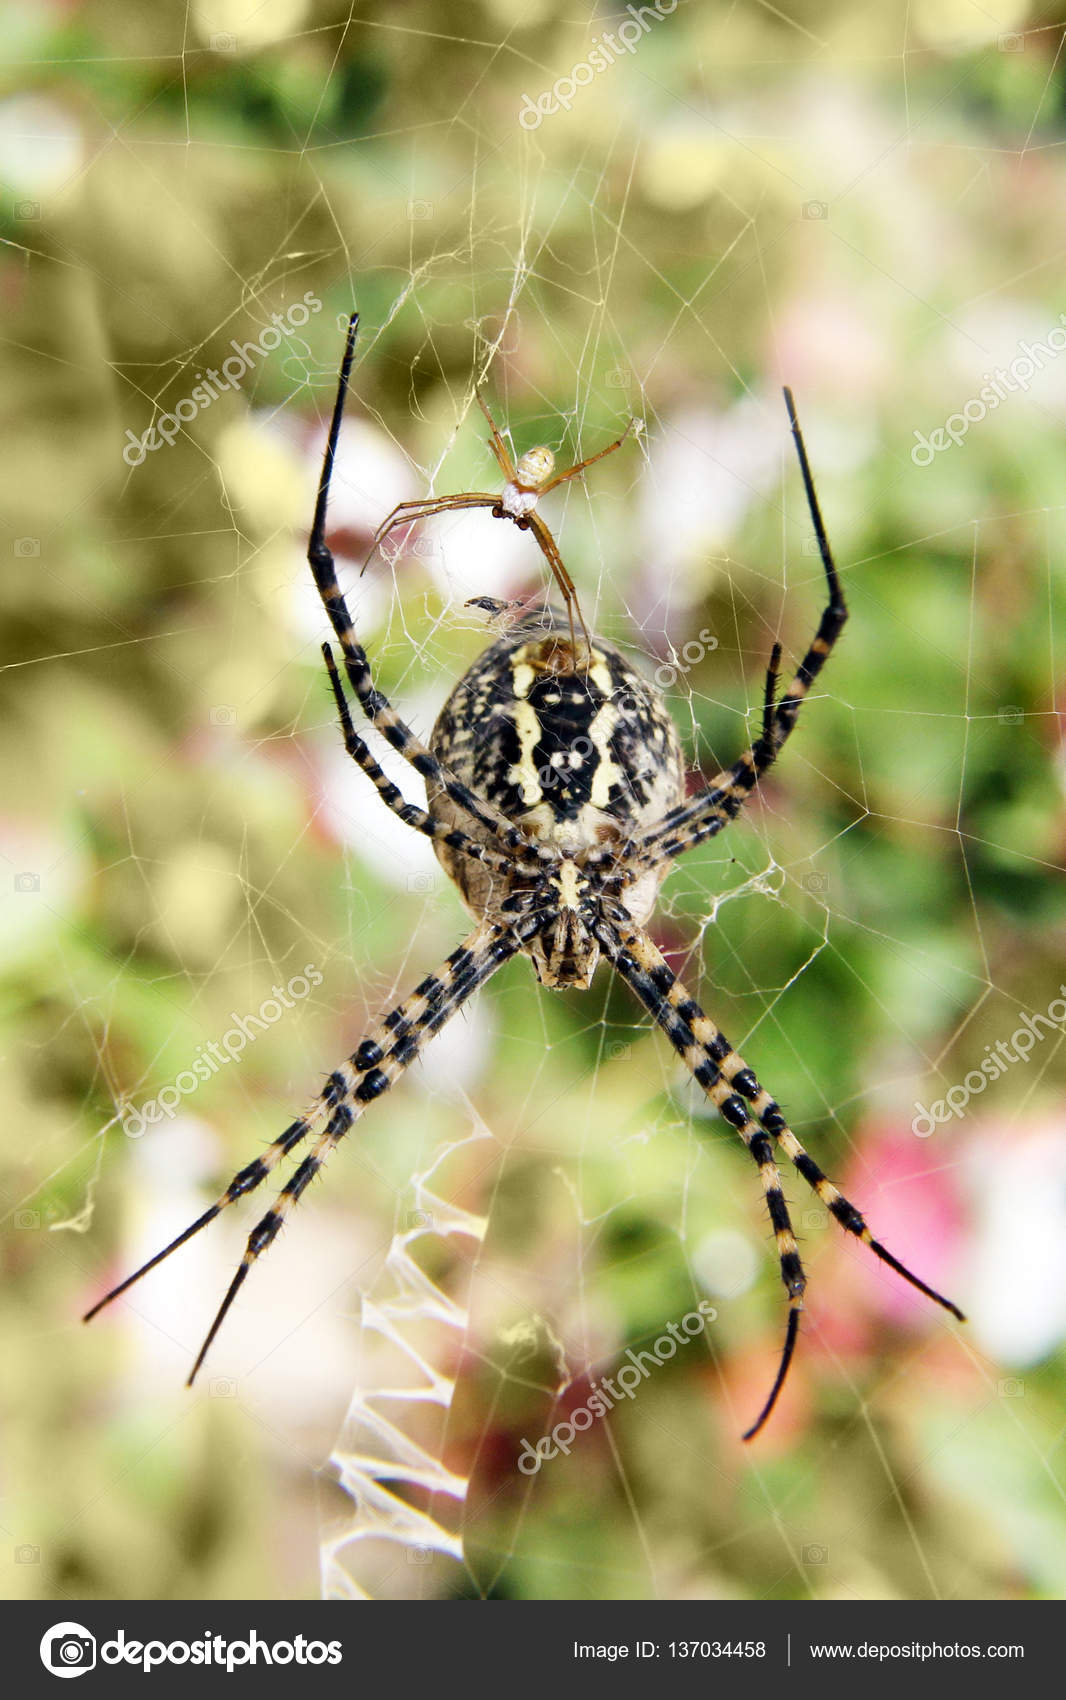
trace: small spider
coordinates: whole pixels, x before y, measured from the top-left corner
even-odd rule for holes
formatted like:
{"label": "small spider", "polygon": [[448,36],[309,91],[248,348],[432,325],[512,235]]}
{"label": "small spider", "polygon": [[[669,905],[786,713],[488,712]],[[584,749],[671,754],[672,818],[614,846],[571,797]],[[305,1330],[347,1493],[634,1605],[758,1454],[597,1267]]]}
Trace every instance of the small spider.
{"label": "small spider", "polygon": [[774,1407],[793,1356],[806,1283],[774,1152],[775,1142],[843,1228],[919,1291],[963,1321],[962,1312],[898,1261],[802,1147],[771,1095],[671,970],[646,930],[660,885],[676,857],[719,833],[736,817],[794,728],[801,705],[839,635],[848,613],[823,523],[790,390],[783,392],[830,598],[815,635],[786,692],[777,694],[780,645],[774,644],[766,677],[760,735],[738,760],[687,801],[679,735],[659,692],[604,640],[588,637],[582,654],[553,611],[525,615],[474,662],[441,710],[428,746],[419,741],[375,685],[365,652],[356,637],[325,538],[327,505],[359,318],[351,316],[309,543],[308,559],[341,650],[347,680],[368,719],[426,782],[429,809],[410,804],[384,773],[354,726],[345,689],[329,643],[322,646],[347,752],[374,783],[385,806],[429,839],[477,923],[463,944],[377,1025],[330,1078],[309,1109],[234,1177],[219,1199],[171,1243],[92,1307],[88,1320],[264,1179],[307,1139],[312,1144],[248,1239],[245,1252],[192,1368],[191,1384],[253,1263],[274,1241],[287,1213],[370,1103],[384,1095],[461,1005],[509,959],[524,952],[544,987],[588,988],[601,953],[655,1020],[758,1167],[790,1308],[781,1359],[764,1407],[743,1438],[757,1435]]}
{"label": "small spider", "polygon": [[621,447],[631,433],[640,429],[640,422],[633,418],[622,434],[603,449],[553,476],[555,461],[552,451],[544,445],[525,451],[516,464],[479,390],[475,395],[490,428],[489,445],[505,480],[503,493],[471,492],[416,499],[398,504],[377,529],[363,571],[389,533],[401,524],[408,524],[442,512],[488,507],[496,519],[509,519],[522,530],[530,529],[550,566],[564,599],[569,624],[571,644],[575,646],[574,621],[575,611],[587,646],[593,642],[580,608],[575,587],[548,526],[535,511],[540,498]]}

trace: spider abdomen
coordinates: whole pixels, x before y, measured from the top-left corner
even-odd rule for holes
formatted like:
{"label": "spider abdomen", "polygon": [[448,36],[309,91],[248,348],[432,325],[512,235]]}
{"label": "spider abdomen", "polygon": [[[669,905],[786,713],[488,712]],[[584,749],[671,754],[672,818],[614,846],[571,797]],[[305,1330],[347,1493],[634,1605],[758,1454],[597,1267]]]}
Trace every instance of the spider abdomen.
{"label": "spider abdomen", "polygon": [[[477,659],[456,686],[437,719],[430,741],[431,750],[466,785],[534,839],[577,863],[591,850],[639,836],[684,798],[684,766],[678,733],[659,692],[611,645],[598,638],[575,654],[560,614],[527,615]],[[437,846],[443,864],[477,914],[485,914],[500,883],[478,864]],[[434,801],[435,810],[473,832],[468,819],[442,796]]]}

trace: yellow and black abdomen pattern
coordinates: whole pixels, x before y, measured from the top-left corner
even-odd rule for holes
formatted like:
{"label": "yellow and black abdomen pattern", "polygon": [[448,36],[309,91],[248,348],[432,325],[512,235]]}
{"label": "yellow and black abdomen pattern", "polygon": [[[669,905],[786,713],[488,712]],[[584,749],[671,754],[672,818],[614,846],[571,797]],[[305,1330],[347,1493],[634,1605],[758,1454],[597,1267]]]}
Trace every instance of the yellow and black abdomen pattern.
{"label": "yellow and black abdomen pattern", "polygon": [[590,653],[580,646],[578,655],[550,617],[528,616],[479,658],[456,687],[437,720],[430,746],[475,793],[496,805],[509,818],[570,855],[650,826],[683,798],[683,761],[676,729],[656,688],[634,671],[617,649],[595,638]]}

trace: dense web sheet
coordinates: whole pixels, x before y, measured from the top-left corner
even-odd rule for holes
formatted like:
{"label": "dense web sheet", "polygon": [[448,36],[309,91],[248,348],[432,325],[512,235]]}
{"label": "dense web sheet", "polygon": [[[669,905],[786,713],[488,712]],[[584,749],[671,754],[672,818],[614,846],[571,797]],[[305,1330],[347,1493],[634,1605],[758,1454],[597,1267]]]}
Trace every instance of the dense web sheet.
{"label": "dense web sheet", "polygon": [[[348,147],[308,127],[246,161],[201,131],[192,87],[185,136],[64,164],[66,192],[168,198],[181,291],[158,359],[147,335],[104,362],[122,422],[72,476],[68,516],[106,479],[123,518],[111,554],[41,578],[51,617],[73,591],[92,629],[33,642],[27,690],[52,744],[64,724],[49,684],[74,672],[75,748],[101,835],[15,822],[6,851],[13,876],[47,870],[39,889],[11,892],[11,955],[33,951],[97,879],[107,959],[61,935],[63,1044],[79,1064],[92,1131],[71,1158],[70,1113],[55,1112],[14,1210],[40,1211],[93,1299],[102,1288],[99,1200],[131,1186],[135,1203],[109,1272],[116,1277],[178,1232],[302,1105],[371,1024],[453,949],[468,925],[427,844],[390,817],[343,754],[317,652],[327,624],[302,556],[347,311],[364,319],[329,519],[345,592],[381,683],[420,736],[490,631],[466,599],[541,597],[548,572],[531,539],[481,513],[446,514],[394,537],[360,578],[372,531],[398,500],[497,484],[474,391],[483,388],[519,450],[547,442],[561,463],[606,444],[636,414],[644,430],[546,508],[590,622],[666,688],[693,768],[710,776],[758,732],[765,664],[775,640],[793,665],[815,628],[824,592],[779,388],[793,385],[852,620],[776,769],[736,826],[677,865],[661,894],[655,940],[887,1245],[971,1315],[960,1332],[841,1235],[796,1175],[785,1176],[811,1286],[798,1357],[780,1412],[755,1450],[739,1444],[773,1377],[786,1312],[754,1166],[605,967],[587,994],[541,993],[525,960],[510,964],[357,1128],[250,1281],[204,1372],[209,1393],[236,1401],[281,1479],[300,1482],[325,1458],[342,1491],[309,1511],[330,1597],[983,1594],[1062,1591],[1062,1453],[1041,1369],[1066,1332],[1063,1259],[1061,765],[1056,697],[1063,505],[1050,451],[1066,413],[1066,355],[1045,364],[925,464],[911,449],[1058,323],[1043,291],[1053,240],[1027,232],[1018,265],[982,246],[1016,184],[1063,196],[1056,135],[1034,165],[1041,79],[1011,93],[1014,145],[1001,151],[941,94],[928,57],[982,89],[1018,16],[969,41],[900,15],[877,63],[821,65],[814,24],[783,25],[813,55],[798,72],[776,35],[731,49],[728,86],[689,7],[537,129],[519,133],[514,114],[570,66],[560,47],[545,64],[501,0],[490,32],[292,18],[276,39],[329,36],[320,100],[342,103],[352,39],[409,33],[411,53],[466,54],[468,90]],[[130,1298],[122,1404],[182,1377],[257,1215],[258,1199],[205,1233]],[[123,430],[158,429],[233,339],[262,344],[236,388],[116,472]],[[251,196],[255,236],[234,253],[202,208],[212,166]],[[108,697],[112,660],[138,713],[143,680],[165,735],[153,742]],[[215,1044],[224,1056],[154,1124],[142,1112]],[[373,753],[414,803],[425,789],[370,731]],[[534,1473],[519,1462],[562,1425],[572,1433]],[[640,1378],[602,1409],[593,1396],[628,1363]],[[270,314],[315,301],[270,347]],[[56,1036],[42,1020],[27,1042],[37,1068]],[[939,277],[928,254],[945,223],[952,238]],[[63,256],[33,256],[32,275],[63,273]],[[121,601],[121,575],[143,587],[144,606]],[[1025,36],[1030,71],[1047,43]]]}

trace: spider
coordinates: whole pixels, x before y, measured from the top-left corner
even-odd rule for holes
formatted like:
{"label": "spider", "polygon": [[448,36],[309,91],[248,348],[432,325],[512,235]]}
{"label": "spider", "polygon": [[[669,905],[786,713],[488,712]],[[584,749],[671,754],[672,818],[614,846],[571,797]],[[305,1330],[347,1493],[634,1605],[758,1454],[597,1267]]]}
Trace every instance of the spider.
{"label": "spider", "polygon": [[410,803],[386,776],[353,724],[347,692],[329,642],[321,647],[347,752],[374,784],[385,806],[429,840],[477,922],[466,940],[373,1028],[302,1115],[234,1177],[217,1201],[171,1243],[91,1307],[87,1321],[265,1179],[307,1140],[309,1148],[255,1228],[187,1379],[191,1385],[252,1266],[277,1236],[287,1213],[370,1104],[381,1098],[419,1056],[426,1043],[507,960],[523,952],[543,987],[588,989],[601,954],[650,1013],[725,1121],[736,1131],[758,1168],[788,1302],[785,1337],[773,1385],[745,1441],[757,1435],[774,1408],[794,1354],[806,1283],[773,1148],[778,1146],[841,1226],[916,1289],[963,1321],[960,1309],[914,1274],[873,1236],[862,1214],[829,1180],[796,1137],[774,1099],[673,972],[646,930],[661,882],[678,856],[718,834],[736,817],[792,732],[801,706],[841,632],[847,615],[790,389],[783,395],[829,592],[818,629],[787,691],[778,696],[779,643],[773,646],[765,680],[760,734],[738,760],[686,801],[684,763],[677,729],[657,688],[634,671],[616,647],[592,637],[583,656],[554,609],[526,615],[484,651],[454,687],[425,745],[375,686],[366,653],[356,637],[326,539],[327,503],[354,353],[358,315],[351,315],[309,541],[308,560],[340,648],[347,682],[369,721],[426,781],[428,809]]}
{"label": "spider", "polygon": [[535,510],[540,498],[621,447],[640,422],[633,418],[623,433],[607,446],[552,477],[555,464],[553,452],[544,445],[525,451],[516,464],[479,390],[475,396],[490,428],[489,445],[505,480],[503,493],[471,492],[418,499],[399,503],[376,530],[364,570],[389,533],[397,527],[447,511],[488,507],[496,519],[509,519],[522,530],[531,529],[562,593],[568,618],[571,646],[576,649],[574,621],[575,611],[588,649],[593,642],[578,602],[576,589],[549,528]]}

